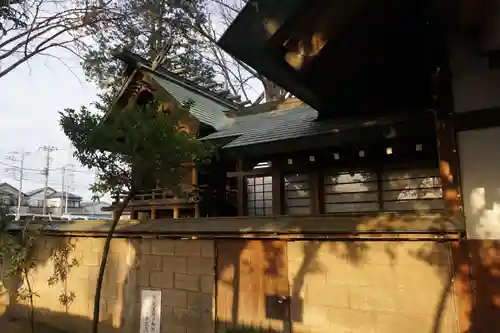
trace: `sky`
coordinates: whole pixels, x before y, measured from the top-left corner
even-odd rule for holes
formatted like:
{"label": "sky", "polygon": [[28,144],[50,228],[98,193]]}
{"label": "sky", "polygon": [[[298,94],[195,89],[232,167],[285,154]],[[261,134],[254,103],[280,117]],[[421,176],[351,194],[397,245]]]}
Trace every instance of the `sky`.
{"label": "sky", "polygon": [[89,200],[91,196],[89,189],[94,177],[91,171],[80,166],[72,156],[70,142],[61,130],[59,124],[59,112],[67,108],[78,108],[82,105],[88,105],[95,100],[97,91],[93,84],[86,82],[77,57],[61,50],[55,50],[51,53],[61,57],[64,62],[51,57],[39,56],[24,64],[0,79],[0,182],[6,182],[19,189],[19,176],[14,179],[10,170],[11,166],[18,167],[20,162],[14,162],[8,159],[11,151],[24,151],[32,153],[25,158],[25,164],[26,172],[23,183],[23,192],[44,187],[44,176],[38,171],[45,167],[46,153],[38,149],[44,145],[51,145],[59,149],[51,153],[51,164],[49,178],[49,186],[58,191],[62,191],[62,167],[69,163],[75,166],[67,168],[75,171],[68,174],[68,182],[70,186],[70,192],[82,196],[84,200]]}

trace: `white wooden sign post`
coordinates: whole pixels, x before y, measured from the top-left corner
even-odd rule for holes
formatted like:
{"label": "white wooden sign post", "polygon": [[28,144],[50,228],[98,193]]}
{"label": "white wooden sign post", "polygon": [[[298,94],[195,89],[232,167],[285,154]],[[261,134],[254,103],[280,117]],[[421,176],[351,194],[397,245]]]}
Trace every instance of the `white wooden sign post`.
{"label": "white wooden sign post", "polygon": [[141,308],[140,329],[140,333],[160,333],[161,309],[161,290],[141,290]]}

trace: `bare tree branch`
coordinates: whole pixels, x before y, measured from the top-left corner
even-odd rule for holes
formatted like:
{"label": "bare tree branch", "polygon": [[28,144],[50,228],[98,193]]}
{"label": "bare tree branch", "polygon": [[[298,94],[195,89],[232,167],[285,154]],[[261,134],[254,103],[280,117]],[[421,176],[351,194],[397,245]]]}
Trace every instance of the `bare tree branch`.
{"label": "bare tree branch", "polygon": [[[14,27],[10,32],[8,38],[0,42],[0,61],[7,61],[7,66],[0,71],[0,78],[6,75],[19,66],[27,62],[37,54],[48,56],[47,50],[58,47],[70,52],[81,59],[80,50],[86,45],[83,41],[88,35],[88,29],[105,22],[117,21],[127,15],[118,2],[116,9],[109,6],[111,2],[101,3],[99,7],[93,6],[87,3],[81,4],[65,1],[61,3],[69,6],[60,6],[57,0],[35,0],[27,4],[25,11],[28,16],[29,23],[20,27]],[[59,10],[54,13],[54,4]],[[21,50],[24,50],[23,55],[19,56]],[[47,11],[53,13],[46,16]]]}
{"label": "bare tree branch", "polygon": [[[49,53],[41,52],[38,53],[38,54],[45,57],[50,58],[52,58],[58,61],[70,71],[73,76],[77,79],[81,86],[83,83],[82,81],[69,65],[63,60],[59,57],[53,55]],[[66,46],[60,45],[58,46],[63,48]]]}
{"label": "bare tree branch", "polygon": [[207,40],[208,45],[203,56],[217,68],[218,72],[232,93],[244,96],[246,100],[250,100],[250,95],[248,89],[255,90],[256,87],[250,83],[253,79],[260,81],[261,85],[260,89],[264,90],[264,94],[260,94],[254,102],[260,103],[262,101],[283,100],[288,92],[277,86],[252,68],[239,60],[234,58],[227,54],[216,44],[219,37],[216,29],[222,25],[221,29],[225,30],[232,22],[241,9],[248,2],[244,0],[212,0],[209,9],[208,22],[205,24],[198,23],[193,25],[190,21],[186,20],[186,25]]}

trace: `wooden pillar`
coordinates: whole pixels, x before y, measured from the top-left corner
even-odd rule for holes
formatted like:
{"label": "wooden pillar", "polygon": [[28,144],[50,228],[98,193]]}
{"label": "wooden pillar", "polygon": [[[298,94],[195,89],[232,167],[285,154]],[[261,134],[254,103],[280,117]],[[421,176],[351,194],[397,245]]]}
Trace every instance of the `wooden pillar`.
{"label": "wooden pillar", "polygon": [[151,219],[156,219],[156,206],[152,206],[151,209]]}
{"label": "wooden pillar", "polygon": [[459,216],[463,214],[459,174],[459,169],[454,127],[451,117],[442,117],[438,115],[436,118],[438,151],[439,157],[439,165],[443,191],[443,198],[446,209],[453,215]]}
{"label": "wooden pillar", "polygon": [[310,210],[311,215],[317,215],[321,214],[320,197],[320,176],[318,171],[314,169],[309,175],[310,201],[311,199],[311,212]]}
{"label": "wooden pillar", "polygon": [[238,216],[243,216],[247,215],[245,209],[245,204],[246,192],[245,181],[244,177],[242,173],[244,168],[243,167],[243,160],[239,158],[237,165],[237,170],[240,174],[237,177],[237,193],[238,191],[237,198],[238,203],[237,208],[238,212]]}
{"label": "wooden pillar", "polygon": [[[436,133],[437,147],[444,205],[448,213],[458,221],[464,221],[463,208],[461,193],[458,151],[454,118],[452,75],[449,61],[450,57],[449,50],[441,50],[444,56],[438,61],[431,79],[434,89],[433,94],[435,114]],[[470,320],[472,313],[472,286],[470,278],[470,263],[468,245],[468,240],[464,238],[458,242],[451,244],[452,271],[450,276],[452,291],[457,302],[457,318],[460,332],[471,331]],[[441,27],[445,38],[439,38],[439,34],[434,34],[438,45],[442,47],[448,44],[445,27]]]}
{"label": "wooden pillar", "polygon": [[[197,169],[194,167],[192,168],[191,179],[192,177],[191,181],[194,189],[195,189],[197,198],[199,198],[198,175]],[[194,215],[196,218],[200,217],[200,205],[198,199],[194,204]]]}
{"label": "wooden pillar", "polygon": [[272,199],[273,215],[278,216],[283,214],[283,205],[284,207],[283,198],[284,189],[283,184],[283,175],[278,166],[275,168],[273,162],[272,179]]}
{"label": "wooden pillar", "polygon": [[174,207],[173,210],[173,217],[174,219],[178,219],[179,217],[179,209],[178,207]]}

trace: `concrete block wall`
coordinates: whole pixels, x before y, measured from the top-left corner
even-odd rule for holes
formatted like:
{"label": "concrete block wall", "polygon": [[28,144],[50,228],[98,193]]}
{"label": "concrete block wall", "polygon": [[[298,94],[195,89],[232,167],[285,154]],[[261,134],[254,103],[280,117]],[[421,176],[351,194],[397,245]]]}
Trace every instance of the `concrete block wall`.
{"label": "concrete block wall", "polygon": [[[139,332],[141,289],[154,289],[162,291],[161,332],[173,332],[192,333],[213,331],[214,266],[213,241],[183,240],[127,239],[113,239],[109,256],[102,290],[100,319],[102,332]],[[38,296],[34,298],[36,320],[68,332],[82,333],[90,330],[96,281],[104,242],[104,238],[84,238],[44,237],[39,239],[36,254],[37,267],[30,272],[30,280],[33,290]],[[0,310],[8,310],[8,317],[27,317],[28,300],[13,303],[7,295],[16,285],[14,279],[3,278],[2,288],[7,291],[0,300]],[[69,264],[75,259],[79,264],[70,269],[66,280],[49,285],[48,281],[61,261],[55,257],[56,249],[67,242],[75,247],[65,259]],[[60,300],[61,295],[74,296],[69,304],[63,305]],[[8,267],[4,265],[2,271],[5,272]]]}
{"label": "concrete block wall", "polygon": [[[291,298],[292,329],[294,333],[339,332],[409,333],[438,331],[434,327],[439,327],[439,333],[459,333],[455,297],[451,285],[451,256],[449,243],[427,242],[400,242],[394,241],[362,242],[296,241],[286,243],[288,282]],[[161,333],[204,333],[215,332],[215,275],[214,240],[114,239],[108,261],[101,298],[101,332],[134,333],[139,331],[141,289],[153,289],[162,291]],[[37,266],[30,275],[33,289],[38,295],[34,300],[36,320],[67,332],[86,333],[90,330],[96,282],[104,238],[91,238],[43,237],[36,252]],[[66,280],[50,286],[47,282],[60,262],[61,256],[55,257],[55,249],[69,243],[75,247],[64,260],[70,262],[74,259],[80,264],[70,269]],[[262,270],[265,277],[267,266],[265,256],[255,262],[245,259],[239,274],[248,274],[248,279],[241,275],[241,281],[251,282],[255,270]],[[245,325],[245,319],[255,312],[252,306],[265,306],[265,294],[250,303],[248,296],[247,304],[240,309],[238,324]],[[27,301],[8,305],[9,298],[2,301],[11,317],[27,316]],[[74,293],[74,299],[66,306],[60,303],[59,296]],[[5,290],[12,288],[11,281],[5,280]],[[244,291],[249,286],[239,286],[239,292]],[[253,281],[258,284],[265,280]]]}
{"label": "concrete block wall", "polygon": [[[134,318],[139,319],[137,314],[140,309],[140,292],[141,288],[162,290],[161,332],[178,333],[198,333],[213,332],[215,295],[215,277],[214,246],[213,241],[189,240],[154,240],[143,239],[131,241],[139,249],[135,271],[137,272],[136,295],[133,307],[136,314]],[[135,331],[139,329],[138,322],[134,323]]]}
{"label": "concrete block wall", "polygon": [[[288,243],[288,271],[292,297],[291,302],[294,333],[344,332],[349,333],[413,333],[430,332],[453,333],[458,332],[457,319],[453,291],[448,288],[448,284],[451,280],[449,250],[448,245],[434,242],[292,242]],[[301,314],[301,319],[293,315],[294,312]],[[440,330],[434,330],[435,324]],[[441,311],[441,301],[444,306]]]}

